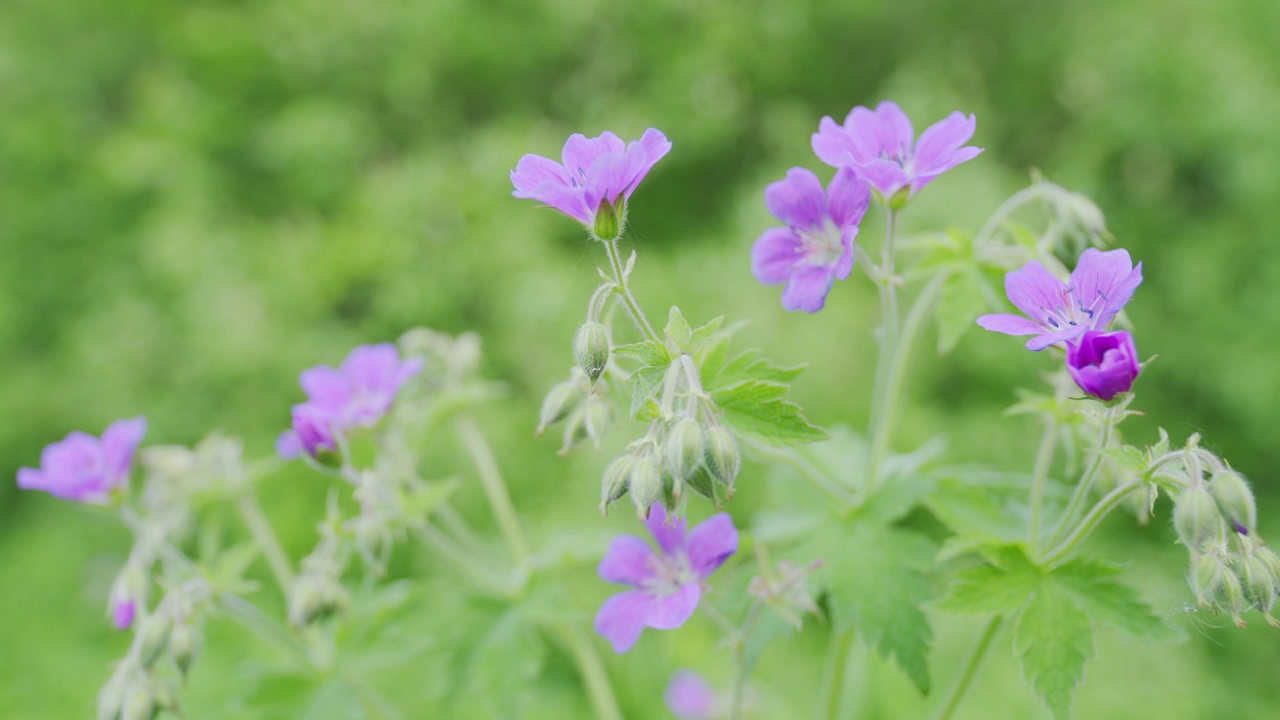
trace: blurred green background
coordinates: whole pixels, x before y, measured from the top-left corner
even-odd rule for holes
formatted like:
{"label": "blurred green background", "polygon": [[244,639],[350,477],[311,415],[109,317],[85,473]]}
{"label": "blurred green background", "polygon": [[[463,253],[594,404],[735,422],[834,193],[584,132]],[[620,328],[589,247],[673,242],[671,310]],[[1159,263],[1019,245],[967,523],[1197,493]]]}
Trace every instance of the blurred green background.
{"label": "blurred green background", "polygon": [[[1131,441],[1151,442],[1158,424],[1180,439],[1197,430],[1258,487],[1264,533],[1275,533],[1280,312],[1280,133],[1280,5],[1272,0],[876,2],[511,0],[172,2],[0,0],[0,414],[0,477],[37,462],[41,446],[77,428],[97,433],[114,418],[144,414],[152,421],[147,443],[192,443],[214,427],[245,437],[251,455],[266,455],[299,395],[295,374],[313,363],[337,363],[353,344],[393,339],[414,324],[484,337],[487,376],[507,383],[509,398],[483,415],[535,539],[566,527],[595,526],[596,477],[610,453],[555,458],[556,439],[530,437],[540,395],[568,369],[570,340],[604,257],[573,222],[510,197],[507,173],[525,151],[556,156],[569,132],[638,134],[654,125],[675,143],[633,199],[628,243],[641,253],[635,288],[652,315],[677,302],[691,319],[751,319],[739,337],[782,361],[812,363],[794,392],[816,423],[865,426],[874,353],[874,292],[861,277],[837,286],[825,311],[813,317],[783,313],[777,292],[750,279],[749,246],[770,222],[761,189],[797,163],[826,174],[808,148],[819,118],[893,98],[923,127],[954,109],[977,113],[980,157],[932,184],[903,217],[905,231],[978,226],[1002,199],[1026,184],[1030,167],[1098,201],[1120,243],[1145,263],[1146,280],[1129,310],[1143,355],[1160,354],[1137,386],[1143,417],[1125,426]],[[102,615],[107,584],[130,542],[109,516],[0,485],[0,715],[17,719],[84,717],[127,637],[110,631]],[[1190,641],[1168,649],[1103,642],[1076,703],[1080,718],[1273,718],[1280,638],[1258,619],[1244,632],[1199,614],[1186,620]],[[1017,386],[1034,386],[1051,361],[1000,335],[973,332],[946,358],[920,360],[898,445],[906,449],[942,432],[951,436],[950,458],[1029,467],[1035,428],[1000,416]],[[1115,518],[1101,543],[1113,559],[1130,562],[1158,611],[1182,614],[1191,601],[1164,505],[1151,528]],[[224,700],[242,681],[242,657],[261,651],[228,625],[216,624],[187,696],[193,718],[243,716]],[[269,479],[261,491],[295,558],[308,551],[327,483],[297,469]],[[1035,702],[1009,657],[1007,636],[961,716],[1036,717]],[[823,644],[809,633],[765,661],[761,683],[806,713]],[[666,655],[652,650],[609,661],[629,716],[663,716],[654,699],[667,679]],[[729,665],[705,626],[645,640],[724,683]],[[893,668],[869,668],[867,717],[916,717],[923,705]],[[939,616],[936,685],[946,686],[973,629]],[[769,499],[744,475],[733,511],[741,525]],[[484,524],[481,493],[469,486],[458,499],[465,514]],[[423,551],[405,548],[409,571],[433,567]],[[607,589],[591,584],[582,610],[589,613]],[[607,531],[630,529],[626,518],[609,517]],[[872,213],[864,232],[878,239],[880,219]]]}

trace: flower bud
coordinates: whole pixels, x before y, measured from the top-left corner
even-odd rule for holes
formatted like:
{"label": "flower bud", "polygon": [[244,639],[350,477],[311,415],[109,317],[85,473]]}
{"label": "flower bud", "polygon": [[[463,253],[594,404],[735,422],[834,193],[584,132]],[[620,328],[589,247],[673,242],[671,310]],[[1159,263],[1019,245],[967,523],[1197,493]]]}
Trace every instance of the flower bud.
{"label": "flower bud", "polygon": [[1245,558],[1241,564],[1243,585],[1246,597],[1253,606],[1268,616],[1276,598],[1275,582],[1265,563],[1257,557],[1250,556]]}
{"label": "flower bud", "polygon": [[586,410],[585,406],[580,406],[569,415],[564,432],[562,448],[557,452],[564,457],[571,449],[588,437],[586,422]]}
{"label": "flower bud", "polygon": [[315,621],[346,609],[347,605],[346,593],[338,583],[329,577],[318,575],[305,574],[296,581],[290,596],[288,616],[290,624],[296,627],[303,627]]}
{"label": "flower bud", "polygon": [[1189,577],[1190,584],[1198,603],[1201,607],[1210,607],[1222,583],[1223,574],[1230,572],[1217,556],[1205,554],[1194,559],[1191,573]]}
{"label": "flower bud", "polygon": [[201,642],[199,632],[188,623],[179,623],[174,626],[169,638],[169,647],[170,653],[180,671],[185,676],[198,655]]}
{"label": "flower bud", "polygon": [[686,484],[700,494],[711,500],[717,510],[721,509],[723,501],[726,497],[726,486],[711,474],[706,467],[702,467],[686,480]]}
{"label": "flower bud", "polygon": [[1243,587],[1235,568],[1228,568],[1222,574],[1222,582],[1217,597],[1219,607],[1231,614],[1233,620],[1238,627],[1244,627],[1245,623],[1241,617],[1242,612],[1247,608]]}
{"label": "flower bud", "polygon": [[99,693],[97,700],[97,720],[118,720],[122,711],[125,699],[125,690],[121,676],[118,672],[108,682]]}
{"label": "flower bud", "polygon": [[1252,555],[1262,561],[1272,575],[1280,584],[1280,559],[1275,552],[1266,547],[1255,547]]}
{"label": "flower bud", "polygon": [[1210,543],[1220,540],[1226,530],[1215,500],[1203,486],[1192,486],[1185,490],[1177,500],[1174,509],[1174,521],[1176,530],[1183,543],[1196,552],[1203,551]]}
{"label": "flower bud", "polygon": [[152,692],[143,682],[134,682],[127,692],[120,716],[122,720],[152,720],[158,711]]}
{"label": "flower bud", "polygon": [[170,623],[164,618],[159,615],[150,615],[141,622],[134,641],[138,650],[137,656],[141,665],[145,667],[152,665],[166,647],[171,628]]}
{"label": "flower bud", "polygon": [[610,242],[619,237],[625,222],[625,199],[615,205],[606,199],[600,202],[595,219],[593,230],[594,236],[601,241]]}
{"label": "flower bud", "polygon": [[678,420],[669,429],[664,445],[663,458],[667,470],[677,482],[682,482],[693,475],[703,462],[705,444],[702,429],[696,421],[687,418]]}
{"label": "flower bud", "polygon": [[726,486],[732,487],[740,468],[740,455],[738,446],[732,435],[727,429],[718,426],[707,429],[705,433],[705,464],[707,469],[716,480]]}
{"label": "flower bud", "polygon": [[627,493],[630,473],[636,460],[632,455],[628,454],[619,457],[612,461],[603,474],[601,485],[601,503],[599,508],[603,514],[609,505]]}
{"label": "flower bud", "polygon": [[576,363],[586,374],[589,380],[594,383],[604,371],[609,355],[609,342],[607,333],[603,325],[598,322],[588,321],[581,326],[574,337],[574,358]]}
{"label": "flower bud", "polygon": [[634,462],[629,477],[629,491],[639,514],[641,518],[647,518],[650,507],[663,498],[663,482],[660,469],[657,462],[650,457],[640,457]]}
{"label": "flower bud", "polygon": [[1228,517],[1239,532],[1242,527],[1246,534],[1256,534],[1257,515],[1255,499],[1246,480],[1236,472],[1229,470],[1223,470],[1214,474],[1208,485],[1209,490],[1224,515]]}
{"label": "flower bud", "polygon": [[601,447],[601,443],[607,431],[611,415],[609,405],[597,396],[592,396],[588,401],[585,408],[584,427],[587,435],[591,440],[595,449],[599,451]]}
{"label": "flower bud", "polygon": [[570,412],[581,400],[583,395],[581,386],[572,381],[565,381],[554,386],[546,395],[541,406],[536,434],[540,435],[547,427],[565,418]]}
{"label": "flower bud", "polygon": [[1127,331],[1103,332],[1090,330],[1086,332],[1074,343],[1068,343],[1067,356],[1067,369],[1072,378],[1083,391],[1103,401],[1110,401],[1117,395],[1129,391],[1141,370],[1133,337]]}

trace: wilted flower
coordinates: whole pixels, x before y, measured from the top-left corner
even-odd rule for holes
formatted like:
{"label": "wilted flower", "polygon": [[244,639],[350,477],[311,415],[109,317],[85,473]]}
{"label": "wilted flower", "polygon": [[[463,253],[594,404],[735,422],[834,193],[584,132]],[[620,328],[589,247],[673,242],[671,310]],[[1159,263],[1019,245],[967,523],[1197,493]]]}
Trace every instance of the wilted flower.
{"label": "wilted flower", "polygon": [[703,591],[702,582],[738,550],[738,533],[729,515],[724,513],[712,516],[686,534],[686,523],[682,518],[670,522],[661,504],[653,504],[646,524],[658,545],[657,553],[640,537],[625,535],[614,538],[598,567],[598,575],[607,582],[630,585],[636,588],[615,595],[605,601],[595,617],[595,630],[612,643],[617,653],[625,652],[633,646],[646,626],[658,629],[674,629],[683,625],[695,611]]}
{"label": "wilted flower", "polygon": [[339,367],[317,366],[304,371],[300,376],[300,384],[308,396],[308,401],[294,406],[292,428],[278,438],[276,446],[281,457],[290,458],[306,453],[314,456],[322,450],[336,450],[336,436],[355,428],[375,426],[388,411],[402,385],[422,369],[422,361],[416,358],[402,361],[395,346],[389,343],[355,347]]}
{"label": "wilted flower", "polygon": [[1104,330],[1130,299],[1142,279],[1142,263],[1133,266],[1129,253],[1122,249],[1104,252],[1091,247],[1082,254],[1067,283],[1054,276],[1035,260],[1006,275],[1005,286],[1008,299],[1029,317],[1007,314],[990,314],[979,317],[976,322],[986,329],[1010,335],[1036,335],[1025,344],[1028,349],[1038,351],[1057,343],[1072,343],[1089,330]]}
{"label": "wilted flower", "polygon": [[1130,333],[1125,331],[1105,332],[1091,330],[1085,332],[1078,341],[1068,344],[1066,359],[1068,372],[1079,387],[1089,394],[1103,401],[1109,401],[1119,394],[1129,391],[1141,370],[1134,341]]}
{"label": "wilted flower", "polygon": [[673,674],[664,693],[664,701],[668,709],[681,720],[711,720],[718,716],[718,697],[713,687],[697,672],[682,668]]}
{"label": "wilted flower", "polygon": [[132,467],[133,456],[145,433],[147,425],[144,417],[114,421],[99,438],[78,431],[70,433],[64,440],[47,445],[42,452],[39,470],[23,466],[17,473],[17,485],[23,489],[41,490],[60,498],[82,502],[98,504],[106,503],[112,491],[126,482]]}
{"label": "wilted flower", "polygon": [[766,207],[787,226],[768,229],[756,240],[752,253],[752,270],[757,279],[764,284],[786,283],[782,296],[782,306],[789,311],[801,310],[812,313],[821,309],[835,280],[847,279],[854,265],[853,244],[869,202],[869,187],[850,169],[840,169],[825,192],[818,177],[806,168],[791,168],[784,180],[772,183],[765,190]]}
{"label": "wilted flower", "polygon": [[812,136],[812,148],[823,162],[834,167],[852,167],[876,192],[880,201],[892,207],[900,207],[924,186],[948,170],[977,156],[983,149],[964,145],[972,136],[976,127],[976,117],[956,112],[926,129],[916,142],[912,124],[900,107],[891,101],[880,102],[874,111],[859,105],[850,112],[842,126],[828,116],[821,119],[819,131]]}
{"label": "wilted flower", "polygon": [[656,162],[670,151],[671,144],[659,130],[649,128],[639,140],[627,144],[610,131],[592,139],[576,133],[567,140],[562,153],[563,164],[541,156],[526,153],[510,176],[515,189],[513,196],[539,201],[582,223],[602,240],[612,240],[620,234],[625,214],[625,203]]}

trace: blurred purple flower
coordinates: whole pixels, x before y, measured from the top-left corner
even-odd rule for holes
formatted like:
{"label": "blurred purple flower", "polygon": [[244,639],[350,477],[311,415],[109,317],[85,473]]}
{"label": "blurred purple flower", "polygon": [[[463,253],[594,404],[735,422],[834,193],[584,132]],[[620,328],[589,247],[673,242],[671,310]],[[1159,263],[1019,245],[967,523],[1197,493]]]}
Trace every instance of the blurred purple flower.
{"label": "blurred purple flower", "polygon": [[1133,337],[1127,331],[1103,332],[1090,330],[1085,332],[1076,343],[1068,344],[1066,360],[1069,374],[1081,389],[1100,400],[1109,401],[1119,394],[1129,391],[1141,370]]}
{"label": "blurred purple flower", "polygon": [[548,158],[531,154],[524,155],[510,175],[516,197],[536,200],[556,209],[592,229],[596,227],[596,216],[605,202],[615,206],[628,199],[653,166],[670,150],[671,144],[659,130],[649,128],[639,140],[627,144],[610,131],[592,139],[580,134],[573,134],[566,142],[562,152],[563,165]]}
{"label": "blurred purple flower", "polygon": [[717,696],[712,686],[697,672],[682,668],[673,674],[664,693],[664,701],[670,711],[682,720],[711,720],[717,716]]}
{"label": "blurred purple flower", "polygon": [[1005,286],[1008,299],[1028,317],[1009,314],[990,314],[979,317],[976,322],[985,329],[1011,335],[1036,335],[1025,344],[1028,349],[1038,351],[1057,343],[1072,343],[1088,330],[1105,330],[1142,283],[1141,262],[1134,266],[1128,252],[1122,249],[1105,252],[1090,247],[1081,256],[1067,283],[1057,278],[1035,260],[1006,275]]}
{"label": "blurred purple flower", "polygon": [[41,490],[63,499],[96,504],[105,504],[113,490],[126,482],[132,467],[133,456],[146,431],[147,424],[144,417],[114,421],[103,433],[101,439],[82,432],[72,432],[63,440],[46,446],[42,452],[40,469],[25,467],[18,470],[17,483],[21,489]]}
{"label": "blurred purple flower", "polygon": [[422,361],[417,359],[402,361],[396,347],[391,343],[357,346],[346,357],[339,368],[321,365],[303,371],[300,376],[300,383],[309,400],[292,408],[292,428],[277,439],[277,451],[283,458],[294,458],[305,452],[313,456],[322,450],[335,451],[336,436],[358,427],[374,427],[388,411],[402,385],[423,368]]}
{"label": "blurred purple flower", "polygon": [[636,588],[615,595],[606,600],[596,615],[594,624],[597,632],[611,642],[616,652],[625,652],[633,646],[646,626],[658,629],[674,629],[683,625],[695,611],[703,591],[702,582],[738,550],[738,533],[729,515],[722,513],[712,516],[687,533],[684,518],[668,522],[668,517],[661,504],[654,504],[645,523],[660,549],[656,553],[639,537],[625,535],[614,538],[598,567],[598,575],[607,582],[630,585]]}
{"label": "blurred purple flower", "polygon": [[825,192],[816,174],[804,168],[791,168],[785,179],[771,184],[765,189],[765,202],[771,213],[787,226],[767,229],[756,241],[752,251],[752,269],[756,278],[766,285],[786,283],[782,296],[782,306],[789,311],[801,310],[812,313],[821,309],[836,279],[846,280],[854,265],[853,244],[869,202],[869,187],[849,168],[839,170]]}
{"label": "blurred purple flower", "polygon": [[121,598],[119,599],[113,599],[111,605],[111,613],[114,626],[119,630],[126,630],[132,625],[136,612],[136,602],[131,598]]}
{"label": "blurred purple flower", "polygon": [[916,142],[912,123],[897,104],[885,100],[873,110],[859,106],[850,112],[842,126],[828,116],[821,119],[819,131],[812,136],[812,148],[823,162],[834,167],[853,167],[875,190],[881,202],[892,207],[901,207],[912,196],[935,178],[952,168],[977,156],[983,149],[965,145],[975,132],[976,118],[957,111],[925,130]]}

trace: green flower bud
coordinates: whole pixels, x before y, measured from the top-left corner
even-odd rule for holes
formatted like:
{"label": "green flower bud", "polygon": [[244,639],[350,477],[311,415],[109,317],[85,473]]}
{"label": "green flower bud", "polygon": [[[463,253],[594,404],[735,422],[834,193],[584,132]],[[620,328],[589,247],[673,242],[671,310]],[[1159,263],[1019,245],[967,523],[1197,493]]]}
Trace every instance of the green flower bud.
{"label": "green flower bud", "polygon": [[1224,515],[1230,519],[1239,533],[1241,527],[1249,534],[1256,534],[1257,511],[1254,497],[1246,480],[1236,472],[1229,470],[1224,470],[1214,474],[1208,485],[1209,490]]}
{"label": "green flower bud", "polygon": [[565,381],[554,386],[546,395],[541,406],[536,434],[540,435],[547,427],[565,418],[573,408],[577,406],[583,397],[582,387],[572,381]]}
{"label": "green flower bud", "polygon": [[576,333],[574,340],[574,358],[576,363],[586,374],[593,384],[603,372],[607,363],[610,350],[608,336],[604,326],[597,322],[590,321],[583,324]]}
{"label": "green flower bud", "polygon": [[150,615],[143,620],[138,629],[134,641],[137,648],[137,656],[141,665],[145,667],[152,665],[167,646],[171,625],[167,620],[159,615]]}
{"label": "green flower bud", "polygon": [[694,474],[703,462],[705,443],[702,428],[696,421],[689,419],[681,419],[674,422],[668,432],[664,445],[663,458],[666,469],[679,484]]}
{"label": "green flower bud", "polygon": [[1216,503],[1208,491],[1201,486],[1192,486],[1183,492],[1175,504],[1174,513],[1174,524],[1180,538],[1188,547],[1197,552],[1203,551],[1209,544],[1220,540],[1225,532],[1225,525]]}
{"label": "green flower bud", "polygon": [[1235,624],[1239,627],[1246,627],[1241,615],[1247,607],[1243,586],[1235,568],[1228,568],[1222,575],[1222,582],[1217,595],[1217,604],[1219,608],[1230,613]]}
{"label": "green flower bud", "polygon": [[1258,558],[1252,556],[1244,559],[1241,565],[1243,583],[1246,596],[1253,606],[1265,614],[1269,614],[1276,597],[1275,581],[1264,562]]}
{"label": "green flower bud", "polygon": [[616,205],[606,200],[602,200],[598,208],[593,230],[596,238],[605,242],[611,242],[620,236],[625,222],[625,199]]}
{"label": "green flower bud", "polygon": [[726,486],[732,487],[740,468],[740,455],[738,446],[732,435],[727,429],[718,426],[707,429],[705,436],[705,464],[707,469],[716,480]]}
{"label": "green flower bud", "polygon": [[561,448],[558,452],[561,456],[567,455],[570,450],[588,437],[586,422],[586,406],[580,406],[569,415],[563,437],[563,443]]}
{"label": "green flower bud", "polygon": [[347,606],[347,599],[345,591],[337,582],[330,578],[318,575],[304,574],[295,583],[289,599],[289,609],[288,613],[289,623],[295,627],[304,627],[313,622],[345,610]]}
{"label": "green flower bud", "polygon": [[636,460],[632,455],[628,454],[619,457],[612,461],[603,474],[601,486],[601,503],[599,508],[603,514],[609,505],[627,493],[629,482],[629,476]]}
{"label": "green flower bud", "polygon": [[180,716],[183,714],[181,708],[178,691],[176,685],[171,681],[161,681],[154,684],[153,688],[154,692],[154,701],[158,709],[163,709]]}
{"label": "green flower bud", "polygon": [[637,458],[632,467],[629,476],[629,491],[639,514],[641,518],[647,518],[651,506],[663,498],[663,483],[661,471],[657,462],[649,457]]}
{"label": "green flower bud", "polygon": [[150,720],[156,716],[158,709],[151,691],[143,682],[134,682],[128,691],[121,712],[121,720]]}
{"label": "green flower bud", "polygon": [[1253,556],[1261,560],[1275,579],[1280,583],[1280,559],[1275,552],[1269,548],[1260,546],[1253,549]]}
{"label": "green flower bud", "polygon": [[125,699],[125,690],[120,676],[117,672],[108,682],[98,694],[96,720],[119,720]]}
{"label": "green flower bud", "polygon": [[170,653],[181,673],[185,676],[194,662],[199,652],[201,639],[198,631],[187,623],[179,623],[174,626],[169,638],[169,647]]}
{"label": "green flower bud", "polygon": [[594,447],[598,452],[601,448],[601,443],[607,431],[611,416],[609,405],[597,396],[592,396],[588,401],[585,408],[584,425],[587,436],[591,439]]}
{"label": "green flower bud", "polygon": [[1189,579],[1190,584],[1198,603],[1202,607],[1210,607],[1222,583],[1223,574],[1230,572],[1218,557],[1213,555],[1201,555],[1194,561]]}

